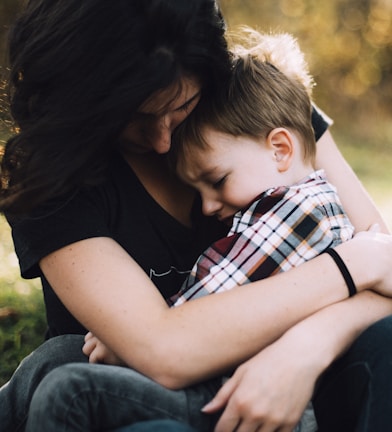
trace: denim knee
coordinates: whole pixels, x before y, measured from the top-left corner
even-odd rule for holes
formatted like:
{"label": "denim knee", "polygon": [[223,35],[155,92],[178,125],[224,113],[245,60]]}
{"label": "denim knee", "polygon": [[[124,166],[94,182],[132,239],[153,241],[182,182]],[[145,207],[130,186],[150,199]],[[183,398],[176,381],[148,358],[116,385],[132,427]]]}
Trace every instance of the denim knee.
{"label": "denim knee", "polygon": [[[70,430],[79,430],[78,417],[75,413],[89,413],[88,398],[79,397],[82,392],[90,392],[93,398],[94,394],[93,383],[90,383],[81,373],[82,369],[78,367],[77,363],[61,366],[50,372],[42,381],[37,388],[33,396],[31,403],[26,427],[26,431],[34,431],[39,429],[41,425],[45,425],[44,430],[55,430],[59,431],[59,425],[70,425],[75,428]],[[86,366],[82,363],[81,366]]]}
{"label": "denim knee", "polygon": [[3,386],[0,390],[0,430],[5,431],[23,431],[25,423],[30,406],[30,403],[35,391],[45,376],[53,370],[62,365],[67,363],[78,362],[87,362],[87,358],[82,352],[83,340],[85,339],[80,335],[67,335],[53,338],[45,342],[32,353],[22,361],[7,385]]}
{"label": "denim knee", "polygon": [[197,432],[197,430],[186,424],[171,420],[154,420],[152,421],[139,422],[132,425],[113,430],[110,432]]}

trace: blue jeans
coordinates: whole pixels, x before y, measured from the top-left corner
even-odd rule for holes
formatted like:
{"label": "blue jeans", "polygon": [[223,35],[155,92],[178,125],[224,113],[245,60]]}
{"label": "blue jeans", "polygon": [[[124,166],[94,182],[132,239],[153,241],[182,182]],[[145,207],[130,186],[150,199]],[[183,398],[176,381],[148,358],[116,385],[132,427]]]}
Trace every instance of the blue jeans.
{"label": "blue jeans", "polygon": [[113,432],[196,432],[196,430],[189,426],[185,424],[170,420],[157,420],[153,421],[138,422],[132,425],[123,427],[112,431]]}
{"label": "blue jeans", "polygon": [[[200,411],[203,406],[212,399],[221,384],[220,378],[179,391],[169,390],[131,369],[115,366],[89,364],[81,351],[84,338],[78,335],[65,335],[48,340],[22,362],[9,382],[0,389],[0,432],[41,431],[67,431],[109,430],[147,420],[161,420],[168,419],[193,426],[200,431],[212,430],[218,416],[207,416]],[[138,426],[147,428],[149,423]]]}
{"label": "blue jeans", "polygon": [[217,417],[203,414],[200,409],[211,400],[221,385],[221,378],[176,391],[167,389],[152,380],[129,368],[105,365],[74,363],[61,366],[49,373],[38,386],[33,397],[26,426],[26,432],[47,432],[109,430],[141,421],[150,420],[170,419],[190,425],[201,432],[212,430]]}
{"label": "blue jeans", "polygon": [[83,336],[78,336],[68,335],[51,339],[43,344],[27,357],[23,360],[13,375],[10,381],[0,388],[0,432],[19,432],[24,431],[30,403],[36,389],[38,385],[47,374],[54,369],[66,363],[81,362],[87,363],[88,359],[82,352],[83,340]]}
{"label": "blue jeans", "polygon": [[[221,380],[213,380],[206,384],[179,391],[171,391],[163,388],[152,381],[130,369],[111,366],[80,364],[60,365],[68,361],[86,361],[80,350],[84,339],[77,336],[65,336],[48,341],[24,361],[15,373],[8,385],[0,389],[0,432],[23,431],[26,418],[30,407],[29,419],[27,425],[28,431],[92,430],[109,430],[147,420],[169,419],[188,424],[200,431],[207,431],[212,428],[216,419],[201,414],[200,409],[214,394]],[[313,401],[319,426],[319,432],[381,432],[392,431],[392,317],[388,317],[372,326],[362,334],[348,351],[328,369],[318,383]],[[148,422],[141,425],[148,427]]]}

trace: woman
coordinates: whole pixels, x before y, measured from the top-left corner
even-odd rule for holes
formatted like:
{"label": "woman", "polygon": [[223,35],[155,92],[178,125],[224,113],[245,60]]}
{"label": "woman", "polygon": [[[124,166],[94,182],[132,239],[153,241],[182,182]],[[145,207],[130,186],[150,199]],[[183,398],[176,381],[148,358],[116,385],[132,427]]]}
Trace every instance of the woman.
{"label": "woman", "polygon": [[[389,272],[392,245],[389,235],[366,234],[336,248],[352,274],[360,293],[349,300],[343,277],[329,256],[320,257],[290,272],[222,294],[195,301],[171,310],[163,300],[177,291],[185,275],[203,248],[223,233],[225,228],[202,216],[195,194],[170,174],[164,154],[170,149],[170,134],[195,106],[199,98],[209,96],[231,68],[221,16],[213,0],[178,1],[84,0],[32,0],[14,27],[10,48],[12,89],[11,107],[21,132],[8,142],[2,164],[1,209],[7,212],[24,277],[42,277],[48,316],[49,337],[69,333],[83,334],[88,328],[131,367],[170,389],[186,387],[241,365],[206,411],[224,410],[216,430],[249,430],[270,430],[277,423],[288,431],[298,420],[320,375],[366,328],[392,312],[392,302],[369,289],[391,296],[392,282]],[[70,361],[81,361],[81,337],[54,338],[25,362],[9,385],[1,391],[2,416],[16,428],[23,424],[32,395],[34,408],[41,404],[58,378],[54,371],[34,390],[49,369]],[[359,232],[373,223],[384,223],[336,148],[324,120],[315,114],[318,139],[317,166],[323,165],[331,182],[337,185],[350,218]],[[128,369],[117,369],[120,381],[113,381],[112,367],[83,365],[91,383],[106,385],[104,375],[108,374],[115,389],[128,382],[122,374],[133,373],[138,384],[141,378]],[[104,428],[130,423],[129,419],[112,419],[112,412],[106,414]],[[338,425],[344,414],[331,412],[326,401],[321,401],[320,413],[327,411]],[[186,421],[175,403],[164,415]],[[268,379],[256,386],[253,377],[268,368]],[[319,384],[318,391],[340,392],[340,388]],[[358,418],[361,407],[357,404],[349,413]],[[102,421],[98,406],[90,414]],[[386,328],[385,323],[378,323],[373,333]],[[201,313],[206,327],[197,327]],[[341,324],[330,333],[331,322]],[[295,392],[296,398],[288,397],[287,389]],[[298,353],[309,352],[305,361]],[[28,421],[38,421],[32,413]]]}

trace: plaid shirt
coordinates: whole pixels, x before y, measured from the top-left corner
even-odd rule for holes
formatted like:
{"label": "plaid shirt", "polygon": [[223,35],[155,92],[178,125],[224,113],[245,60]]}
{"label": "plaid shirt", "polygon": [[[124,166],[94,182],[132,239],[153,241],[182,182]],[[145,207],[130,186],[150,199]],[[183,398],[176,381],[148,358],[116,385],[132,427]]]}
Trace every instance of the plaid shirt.
{"label": "plaid shirt", "polygon": [[246,209],[237,213],[234,217],[231,230],[226,237],[215,242],[200,256],[178,294],[170,299],[173,305],[177,306],[188,300],[223,291],[287,270],[313,258],[328,248],[333,247],[353,237],[354,229],[343,209],[335,188],[327,182],[324,172],[320,170],[311,174],[299,183],[289,187],[279,187],[270,189],[263,193]]}

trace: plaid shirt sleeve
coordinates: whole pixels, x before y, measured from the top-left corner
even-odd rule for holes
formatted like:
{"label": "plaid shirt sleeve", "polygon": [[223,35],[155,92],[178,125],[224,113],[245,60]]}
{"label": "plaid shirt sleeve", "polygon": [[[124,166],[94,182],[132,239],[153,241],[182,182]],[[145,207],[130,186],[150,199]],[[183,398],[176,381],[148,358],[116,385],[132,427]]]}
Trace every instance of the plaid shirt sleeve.
{"label": "plaid shirt sleeve", "polygon": [[335,191],[325,180],[314,185],[312,179],[303,187],[279,188],[268,194],[263,194],[259,200],[253,203],[249,209],[237,217],[228,236],[213,243],[199,258],[179,293],[172,299],[175,306],[192,299],[204,296],[208,294],[221,292],[295,267],[319,254],[327,248],[332,247],[352,237],[353,228],[342,208]]}

